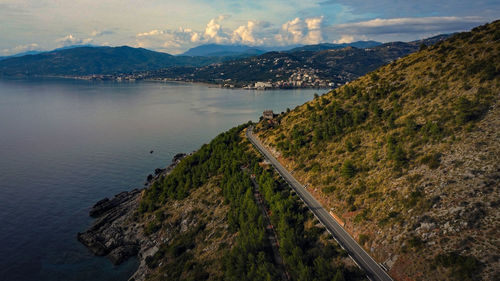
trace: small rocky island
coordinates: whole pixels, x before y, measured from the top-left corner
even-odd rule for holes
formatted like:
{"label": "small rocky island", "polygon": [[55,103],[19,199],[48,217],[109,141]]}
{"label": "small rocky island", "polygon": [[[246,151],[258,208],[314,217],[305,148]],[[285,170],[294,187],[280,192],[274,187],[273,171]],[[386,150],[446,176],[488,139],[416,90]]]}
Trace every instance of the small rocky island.
{"label": "small rocky island", "polygon": [[155,175],[148,175],[145,188],[121,192],[110,199],[106,198],[99,201],[90,209],[89,215],[96,219],[87,231],[77,234],[77,239],[89,249],[93,253],[98,256],[106,256],[113,264],[118,265],[125,261],[130,257],[138,255],[140,262],[139,268],[130,280],[141,280],[144,272],[146,270],[145,261],[145,257],[149,256],[155,253],[158,249],[157,243],[155,235],[145,235],[142,225],[137,221],[137,210],[144,190],[155,181],[162,179],[171,172],[180,161],[188,155],[181,153],[175,155],[171,163],[168,167],[155,169]]}

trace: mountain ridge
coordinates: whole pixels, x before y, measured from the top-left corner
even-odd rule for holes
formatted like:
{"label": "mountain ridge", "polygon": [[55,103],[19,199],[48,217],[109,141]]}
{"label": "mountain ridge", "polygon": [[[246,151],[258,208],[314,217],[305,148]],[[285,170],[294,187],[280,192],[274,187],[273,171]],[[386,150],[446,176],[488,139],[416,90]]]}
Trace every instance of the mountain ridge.
{"label": "mountain ridge", "polygon": [[174,56],[170,54],[152,51],[142,48],[135,48],[127,46],[112,47],[106,46],[98,47],[77,47],[68,49],[51,51],[38,54],[19,57],[8,58],[0,61],[0,75],[10,76],[19,75],[25,76],[38,75],[82,75],[105,74],[130,73],[157,69],[179,65],[184,66],[199,66],[221,61],[221,58]]}

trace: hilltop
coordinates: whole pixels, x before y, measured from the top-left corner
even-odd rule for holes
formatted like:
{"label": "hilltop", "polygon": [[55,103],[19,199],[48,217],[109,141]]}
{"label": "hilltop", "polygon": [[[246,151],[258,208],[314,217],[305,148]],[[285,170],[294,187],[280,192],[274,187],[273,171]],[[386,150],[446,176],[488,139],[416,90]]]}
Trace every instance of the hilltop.
{"label": "hilltop", "polygon": [[318,51],[332,49],[340,49],[348,47],[363,48],[369,48],[377,46],[382,44],[382,43],[375,41],[355,41],[357,42],[345,43],[341,43],[337,44],[331,43],[323,43],[298,47],[289,50],[286,52],[292,52],[313,51]]}
{"label": "hilltop", "polygon": [[192,48],[188,50],[181,55],[186,56],[202,56],[211,57],[216,56],[214,57],[235,56],[250,56],[259,55],[264,53],[267,51],[255,47],[243,45],[229,45],[209,44],[205,44]]}
{"label": "hilltop", "polygon": [[385,265],[395,280],[497,280],[500,276],[499,242],[500,232],[500,160],[500,110],[498,106],[500,87],[500,20],[451,37],[432,46],[422,46],[421,50],[386,65],[342,87],[322,95],[303,105],[279,115],[275,122],[261,122],[258,127],[260,137],[288,169],[329,209],[346,224],[346,228],[375,259]]}

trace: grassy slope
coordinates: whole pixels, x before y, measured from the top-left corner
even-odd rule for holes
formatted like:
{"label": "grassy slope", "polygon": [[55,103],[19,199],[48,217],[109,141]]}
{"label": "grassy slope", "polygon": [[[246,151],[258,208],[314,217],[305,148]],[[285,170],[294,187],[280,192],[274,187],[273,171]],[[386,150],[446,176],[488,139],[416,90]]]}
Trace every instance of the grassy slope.
{"label": "grassy slope", "polygon": [[221,280],[223,275],[221,258],[227,249],[235,242],[235,235],[227,231],[228,226],[227,215],[229,207],[225,204],[220,189],[215,185],[217,180],[213,179],[190,194],[187,198],[164,205],[153,213],[146,216],[142,220],[145,224],[145,231],[150,233],[157,232],[158,239],[164,242],[159,247],[159,251],[146,260],[149,269],[147,280],[162,280],[166,276],[172,279],[181,280]]}
{"label": "grassy slope", "polygon": [[499,113],[498,104],[500,85],[499,75],[500,49],[500,21],[470,31],[455,35],[445,41],[383,67],[341,88],[316,98],[310,102],[278,117],[281,123],[273,128],[261,123],[260,136],[303,183],[309,183],[315,196],[347,222],[347,229],[380,261],[386,263],[396,280],[464,280],[479,276],[488,281],[499,277],[500,227],[499,218]]}

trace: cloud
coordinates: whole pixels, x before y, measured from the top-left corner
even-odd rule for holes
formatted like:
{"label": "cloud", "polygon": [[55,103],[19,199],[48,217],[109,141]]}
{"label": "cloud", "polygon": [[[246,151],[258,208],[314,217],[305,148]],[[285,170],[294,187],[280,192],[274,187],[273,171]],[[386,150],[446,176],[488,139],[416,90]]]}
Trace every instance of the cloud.
{"label": "cloud", "polygon": [[322,31],[323,16],[319,17],[307,18],[303,20],[299,18],[296,18],[283,24],[282,29],[280,34],[276,35],[276,40],[282,44],[315,44],[319,43],[323,41],[323,29]]}
{"label": "cloud", "polygon": [[71,34],[69,34],[65,36],[56,40],[56,41],[59,45],[60,46],[64,46],[79,45],[88,44],[92,43],[93,39],[91,38],[81,39],[76,37]]}
{"label": "cloud", "polygon": [[[0,50],[23,44],[35,42],[45,49],[53,49],[59,45],[55,38],[70,34],[79,38],[91,38],[100,43],[109,42],[113,45],[132,45],[137,39],[157,48],[163,48],[165,41],[153,40],[154,35],[137,38],[136,34],[144,33],[154,30],[175,32],[178,26],[188,27],[194,29],[186,42],[177,42],[186,49],[195,44],[202,44],[208,42],[258,44],[304,44],[315,43],[319,41],[330,42],[341,39],[342,35],[352,36],[357,40],[364,34],[369,34],[371,39],[377,37],[381,41],[415,39],[426,34],[443,32],[441,28],[429,28],[437,31],[427,31],[420,33],[414,30],[409,33],[393,28],[393,33],[384,33],[383,27],[346,26],[352,23],[369,21],[376,18],[383,19],[448,16],[460,18],[468,16],[476,16],[484,19],[479,24],[496,19],[500,10],[500,0],[424,0],[412,1],[390,0],[274,0],[223,0],[203,1],[197,0],[175,1],[170,0],[160,1],[114,0],[99,1],[89,0],[66,1],[56,0],[0,0],[0,24],[9,28],[0,28]],[[460,29],[452,30],[452,25],[448,23],[446,30],[453,31],[468,29],[476,24],[457,25]],[[261,27],[259,22],[271,22],[271,27]],[[316,21],[310,19],[325,17],[317,27]],[[154,36],[173,36],[163,33]],[[145,41],[156,41],[153,46]],[[337,28],[336,24],[347,24]],[[164,17],[167,10],[169,17]],[[113,30],[112,35],[106,30]]]}
{"label": "cloud", "polygon": [[150,30],[152,31],[141,33],[139,33],[135,36],[139,37],[156,36],[165,34],[165,31],[163,31],[155,29],[156,30]]}
{"label": "cloud", "polygon": [[221,15],[217,17],[212,19],[207,23],[206,28],[204,34],[204,38],[208,41],[212,41],[216,43],[220,43],[227,42],[228,40],[227,34],[223,32],[221,24],[225,19],[229,18],[229,16],[225,15]]}
{"label": "cloud", "polygon": [[376,19],[327,26],[324,16],[303,18],[297,17],[280,25],[276,25],[265,21],[249,20],[242,24],[229,28],[225,24],[231,24],[226,20],[230,17],[226,15],[221,15],[209,20],[204,29],[196,30],[181,27],[174,30],[153,29],[149,31],[137,33],[135,46],[158,50],[171,53],[180,53],[191,47],[202,44],[210,43],[227,44],[242,44],[256,46],[286,45],[295,44],[316,44],[324,42],[347,43],[357,40],[375,40],[382,41],[413,40],[438,34],[466,30],[483,22],[480,17],[435,17]]}
{"label": "cloud", "polygon": [[477,0],[473,1],[467,0],[420,0],[416,1],[384,0],[370,1],[362,0],[327,0],[320,3],[324,10],[330,7],[330,5],[342,5],[347,8],[350,14],[355,15],[360,15],[366,18],[367,14],[369,18],[377,17],[386,18],[405,17],[443,15],[466,16],[475,15],[487,17],[489,21],[498,18],[498,12],[500,9],[500,2],[497,0]]}
{"label": "cloud", "polygon": [[335,31],[340,33],[355,34],[362,34],[366,35],[375,34],[395,34],[414,33],[437,32],[446,32],[462,30],[467,30],[474,26],[475,26],[484,22],[485,21],[478,17],[422,17],[420,18],[402,18],[382,19],[378,18],[367,21],[335,25],[330,28],[331,31]]}
{"label": "cloud", "polygon": [[100,37],[102,36],[114,34],[116,32],[109,30],[94,30],[90,33],[91,37]]}
{"label": "cloud", "polygon": [[321,17],[313,18],[309,18],[305,19],[305,22],[307,26],[308,32],[306,37],[305,42],[309,44],[317,44],[323,41],[322,29],[323,17],[322,15]]}
{"label": "cloud", "polygon": [[299,18],[295,18],[295,19],[287,22],[282,25],[282,32],[277,38],[278,40],[283,42],[284,43],[298,43],[303,40],[304,35],[305,25],[303,21]]}
{"label": "cloud", "polygon": [[9,49],[3,49],[2,52],[6,55],[10,55],[32,51],[39,50],[39,45],[35,43],[29,43],[31,44],[26,44],[17,46]]}
{"label": "cloud", "polygon": [[244,25],[237,27],[232,33],[231,39],[232,43],[246,44],[251,45],[260,45],[272,43],[269,41],[273,39],[273,27],[269,22],[257,21],[250,20]]}
{"label": "cloud", "polygon": [[184,51],[185,47],[191,44],[200,42],[202,39],[202,34],[198,32],[193,31],[192,29],[179,27],[177,30],[160,30],[156,29],[146,32],[136,34],[136,41],[133,45],[137,47],[160,50],[160,51],[178,53]]}
{"label": "cloud", "polygon": [[346,43],[350,43],[355,41],[354,36],[350,35],[341,35],[341,38],[337,40],[336,40],[333,42],[339,44]]}

